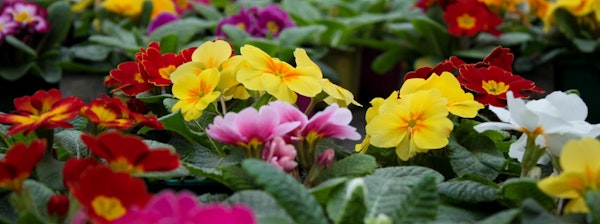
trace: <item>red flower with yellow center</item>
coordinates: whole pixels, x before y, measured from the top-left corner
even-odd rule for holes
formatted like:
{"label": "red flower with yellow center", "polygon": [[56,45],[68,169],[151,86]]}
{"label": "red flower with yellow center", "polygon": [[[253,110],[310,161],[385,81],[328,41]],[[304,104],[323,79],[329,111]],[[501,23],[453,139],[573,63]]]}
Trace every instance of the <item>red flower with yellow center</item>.
{"label": "red flower with yellow center", "polygon": [[73,96],[62,99],[62,93],[56,89],[51,89],[47,91],[41,89],[31,96],[25,96],[14,99],[14,106],[17,109],[10,114],[0,114],[0,123],[13,125],[9,129],[8,135],[13,135],[22,131],[27,135],[39,128],[50,129],[61,127],[64,128],[69,128],[73,126],[67,122],[78,115],[80,109],[83,104],[79,98]]}
{"label": "red flower with yellow center", "polygon": [[19,192],[23,187],[23,183],[29,176],[32,171],[43,156],[46,146],[46,142],[43,140],[36,140],[31,142],[28,146],[23,143],[17,143],[9,149],[5,156],[0,162],[0,187]]}
{"label": "red flower with yellow center", "polygon": [[444,15],[444,19],[448,25],[448,33],[458,36],[472,36],[480,32],[488,32],[494,35],[498,35],[501,33],[496,29],[502,22],[500,16],[493,12],[483,3],[476,0],[460,0],[448,6],[445,11]]}
{"label": "red flower with yellow center", "polygon": [[75,157],[72,157],[65,162],[62,172],[63,176],[63,183],[69,190],[72,186],[77,185],[81,175],[83,171],[84,171],[88,168],[95,166],[104,166],[100,162],[93,158],[85,158],[79,159]]}
{"label": "red flower with yellow center", "polygon": [[124,173],[118,173],[105,166],[94,166],[83,171],[77,185],[72,185],[71,192],[83,207],[86,212],[88,217],[96,223],[108,223],[121,217],[133,206],[144,207],[152,196],[147,191],[143,179],[133,178],[130,174]]}
{"label": "red flower with yellow center", "polygon": [[474,99],[483,104],[503,107],[507,105],[506,97],[506,93],[511,90],[514,94],[515,98],[530,98],[526,93],[537,92],[544,92],[535,86],[535,83],[520,76],[511,73],[499,67],[494,66],[478,68],[472,64],[459,68],[460,75],[457,77],[462,86],[465,88],[478,93]]}
{"label": "red flower with yellow center", "polygon": [[147,50],[141,54],[141,62],[149,77],[147,81],[157,86],[168,86],[172,84],[170,77],[171,73],[176,70],[177,67],[183,63],[191,61],[191,55],[194,51],[182,51],[180,55],[172,53],[161,54],[161,50],[160,45],[156,42],[151,42],[148,46]]}
{"label": "red flower with yellow center", "polygon": [[125,129],[129,129],[139,124],[159,130],[163,129],[163,125],[159,122],[155,116],[145,116],[141,114],[130,111],[124,103],[117,98],[112,98],[104,94],[103,97],[94,99],[89,105],[85,106],[81,109],[81,115],[89,119],[93,123],[104,128],[111,128],[124,130]]}
{"label": "red flower with yellow center", "polygon": [[91,152],[106,160],[108,164],[114,171],[135,174],[154,171],[167,171],[175,169],[179,167],[179,156],[171,150],[164,148],[150,149],[147,144],[143,142],[141,138],[133,135],[123,135],[117,132],[108,132],[95,137],[85,133],[81,137],[82,141],[87,145]]}
{"label": "red flower with yellow center", "polygon": [[147,73],[143,68],[141,64],[137,62],[130,62],[124,62],[118,65],[116,69],[111,70],[109,76],[105,80],[104,84],[110,87],[114,87],[113,92],[121,90],[125,95],[134,96],[140,93],[145,92],[153,88],[155,86],[148,82],[149,77]]}

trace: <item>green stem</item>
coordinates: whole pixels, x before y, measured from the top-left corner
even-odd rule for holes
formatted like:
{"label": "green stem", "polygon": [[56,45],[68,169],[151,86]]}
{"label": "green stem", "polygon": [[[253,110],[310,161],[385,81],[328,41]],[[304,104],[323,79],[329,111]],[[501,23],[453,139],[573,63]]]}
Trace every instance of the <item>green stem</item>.
{"label": "green stem", "polygon": [[[219,148],[213,140],[213,139],[209,137],[207,138],[211,144],[213,149],[216,151],[219,156],[223,157],[227,156],[225,152],[220,148]],[[194,120],[194,121],[199,128],[200,128],[202,132],[206,133],[206,132],[205,128],[201,125],[199,124],[197,120]]]}
{"label": "green stem", "polygon": [[539,147],[535,144],[535,140],[537,136],[538,135],[533,135],[535,136],[527,136],[527,143],[524,155],[522,159],[521,169],[521,177],[530,177],[529,173],[537,164],[537,162],[542,155],[546,152],[545,149]]}

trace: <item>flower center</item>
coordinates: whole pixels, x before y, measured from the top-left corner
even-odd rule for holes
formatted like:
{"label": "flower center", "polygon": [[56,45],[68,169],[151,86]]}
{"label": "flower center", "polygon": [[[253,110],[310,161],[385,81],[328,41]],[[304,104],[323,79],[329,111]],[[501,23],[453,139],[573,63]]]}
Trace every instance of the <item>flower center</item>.
{"label": "flower center", "polygon": [[170,74],[177,69],[176,68],[174,65],[170,65],[166,67],[164,67],[159,69],[159,73],[163,78],[168,79],[170,78]]}
{"label": "flower center", "polygon": [[126,210],[119,199],[114,197],[98,196],[92,200],[91,205],[94,212],[98,215],[104,218],[109,221],[114,220],[122,216],[126,213]]}
{"label": "flower center", "polygon": [[278,32],[279,30],[279,26],[277,25],[278,24],[272,21],[268,21],[270,22],[267,22],[266,26],[270,33],[273,34]]}
{"label": "flower center", "polygon": [[490,81],[483,81],[482,84],[482,88],[486,90],[488,94],[495,95],[499,95],[508,91],[510,86],[511,85],[506,85],[505,83],[501,82],[497,82],[493,80],[488,80]]}
{"label": "flower center", "polygon": [[237,26],[235,27],[237,27],[243,30],[248,31],[246,29],[246,25],[243,23],[239,23],[235,25]]}
{"label": "flower center", "polygon": [[144,172],[142,168],[138,166],[135,166],[131,163],[125,158],[122,157],[110,162],[110,167],[116,172],[124,172],[132,174],[136,174]]}
{"label": "flower center", "polygon": [[27,12],[15,12],[13,15],[14,19],[19,22],[24,23],[22,22],[29,23],[30,23],[34,21],[34,18],[30,16]]}
{"label": "flower center", "polygon": [[459,27],[465,29],[471,29],[475,26],[476,18],[466,13],[465,13],[458,17],[457,18],[457,22]]}

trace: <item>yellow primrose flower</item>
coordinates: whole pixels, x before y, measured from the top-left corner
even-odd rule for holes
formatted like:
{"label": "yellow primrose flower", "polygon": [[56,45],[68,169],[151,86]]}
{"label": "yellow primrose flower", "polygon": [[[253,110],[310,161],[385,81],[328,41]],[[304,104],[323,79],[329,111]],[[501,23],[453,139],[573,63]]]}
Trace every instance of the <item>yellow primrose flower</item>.
{"label": "yellow primrose flower", "polygon": [[390,104],[386,110],[380,108],[379,113],[366,125],[366,133],[371,136],[370,143],[374,146],[383,148],[396,147],[396,153],[399,158],[405,161],[409,159],[418,153],[426,152],[432,149],[438,149],[444,147],[448,144],[448,138],[453,128],[453,123],[448,118],[447,99],[443,97],[440,91],[435,89],[430,89],[413,93],[405,96],[397,103]]}
{"label": "yellow primrose flower", "polygon": [[105,8],[109,11],[114,13],[117,14],[133,18],[137,17],[141,14],[143,2],[145,0],[105,0],[102,5]]}
{"label": "yellow primrose flower", "polygon": [[188,74],[192,74],[199,75],[202,71],[206,69],[215,68],[220,70],[223,63],[230,58],[232,54],[232,50],[231,46],[228,42],[221,40],[214,41],[208,41],[204,43],[195,50],[192,55],[191,61],[181,65],[171,74],[170,78],[172,82],[176,82],[179,77]]}
{"label": "yellow primrose flower", "polygon": [[173,14],[177,14],[176,11],[174,2],[171,0],[152,0],[153,5],[153,9],[152,13],[151,18],[155,18],[157,15],[163,12],[165,12]]}
{"label": "yellow primrose flower", "polygon": [[181,75],[174,83],[172,89],[173,95],[179,100],[172,108],[173,111],[181,110],[185,120],[188,121],[199,118],[207,107],[220,96],[220,92],[214,90],[219,81],[219,71],[215,68],[210,68],[202,71],[199,76],[193,74]]}
{"label": "yellow primrose flower", "polygon": [[558,8],[562,8],[566,10],[573,15],[577,17],[581,17],[589,14],[590,13],[595,12],[596,18],[600,20],[600,5],[597,1],[593,0],[559,0],[554,3],[550,5],[548,10],[546,14],[543,19],[544,25],[544,30],[546,31],[555,24],[554,13]]}
{"label": "yellow primrose flower", "polygon": [[241,54],[253,68],[244,68],[239,71],[236,78],[247,88],[251,90],[263,90],[272,95],[279,100],[290,103],[295,103],[297,99],[296,93],[309,97],[313,97],[320,93],[322,89],[320,82],[322,75],[320,68],[309,58],[304,49],[296,49],[294,52],[297,66],[295,68],[289,64],[276,58],[273,58],[259,48],[249,45],[245,45],[240,49]]}
{"label": "yellow primrose flower", "polygon": [[323,100],[328,104],[336,103],[341,107],[347,107],[351,104],[362,107],[362,105],[354,100],[354,97],[352,93],[344,88],[333,83],[328,79],[324,78],[320,80],[323,91],[329,96]]}
{"label": "yellow primrose flower", "polygon": [[593,138],[586,137],[579,140],[573,140],[568,142],[563,148],[559,162],[563,172],[558,175],[545,178],[538,182],[538,188],[547,194],[552,196],[571,199],[565,208],[565,213],[588,213],[589,209],[584,200],[585,195],[588,190],[597,190],[600,185],[600,150],[600,141]]}
{"label": "yellow primrose flower", "polygon": [[222,65],[221,77],[218,86],[217,84],[217,89],[223,90],[223,97],[227,100],[232,98],[246,100],[244,99],[249,99],[250,95],[247,90],[236,78],[237,72],[242,68],[249,68],[250,66],[241,55],[237,55],[232,57],[225,61]]}
{"label": "yellow primrose flower", "polygon": [[484,105],[474,100],[474,96],[470,93],[463,91],[459,82],[453,74],[448,72],[444,72],[440,75],[432,74],[427,80],[416,78],[406,80],[400,90],[400,99],[407,95],[414,93],[421,90],[436,89],[440,90],[443,97],[447,98],[447,106],[449,112],[455,115],[466,118],[471,118],[475,117],[480,109],[484,108]]}
{"label": "yellow primrose flower", "polygon": [[[370,103],[372,106],[368,108],[365,114],[365,119],[367,123],[367,124],[375,117],[379,114],[379,110],[380,106],[384,103],[384,99],[379,97],[378,97],[371,100]],[[364,140],[359,144],[358,143],[355,147],[355,151],[364,154],[368,150],[370,143],[371,136],[367,133]]]}

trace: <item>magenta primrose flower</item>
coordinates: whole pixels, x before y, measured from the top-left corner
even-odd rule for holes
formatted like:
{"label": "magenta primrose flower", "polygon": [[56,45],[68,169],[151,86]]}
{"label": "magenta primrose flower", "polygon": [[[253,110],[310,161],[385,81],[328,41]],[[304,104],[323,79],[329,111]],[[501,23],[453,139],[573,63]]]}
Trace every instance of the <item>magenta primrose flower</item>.
{"label": "magenta primrose flower", "polygon": [[263,159],[274,166],[282,169],[287,172],[289,172],[296,168],[298,164],[295,160],[297,153],[294,145],[288,144],[280,137],[275,137],[274,139],[266,144],[262,155]]}
{"label": "magenta primrose flower", "polygon": [[147,34],[150,34],[160,27],[166,24],[179,20],[178,16],[174,14],[166,12],[161,12],[151,21],[147,29]]}
{"label": "magenta primrose flower", "polygon": [[244,7],[242,7],[239,13],[234,15],[229,16],[222,19],[217,25],[215,33],[218,36],[222,37],[226,37],[226,35],[221,28],[226,25],[231,25],[236,26],[241,29],[245,31],[249,34],[253,36],[258,36],[256,29],[257,20],[254,15],[252,15],[250,11]]}
{"label": "magenta primrose flower", "polygon": [[30,33],[45,33],[49,31],[49,25],[46,19],[47,13],[46,9],[34,3],[22,2],[17,1],[10,4],[6,4],[2,7],[0,11],[0,15],[11,15],[13,20],[19,24],[19,28],[26,30]]}
{"label": "magenta primrose flower", "polygon": [[6,36],[16,33],[19,24],[15,21],[13,20],[11,15],[7,14],[4,14],[0,15],[0,43],[2,43],[2,42]]}
{"label": "magenta primrose flower", "polygon": [[200,204],[195,195],[188,191],[181,191],[177,193],[170,190],[164,190],[155,195],[148,203],[145,208],[134,207],[123,216],[111,223],[116,224],[139,224],[162,223],[193,223],[216,224],[253,224],[257,223],[256,217],[251,209],[246,206],[241,204],[229,206],[221,204]]}
{"label": "magenta primrose flower", "polygon": [[290,27],[294,27],[295,25],[294,21],[290,17],[288,13],[280,8],[277,4],[270,4],[259,11],[257,15],[258,21],[258,31],[260,36],[267,36],[270,34],[276,38],[282,30]]}
{"label": "magenta primrose flower", "polygon": [[318,140],[324,138],[331,138],[355,140],[359,140],[361,137],[354,127],[350,126],[350,123],[352,119],[352,114],[350,110],[346,108],[341,108],[336,104],[332,104],[323,110],[318,112],[313,116],[310,119],[301,132],[301,136],[309,143],[313,143]]}

